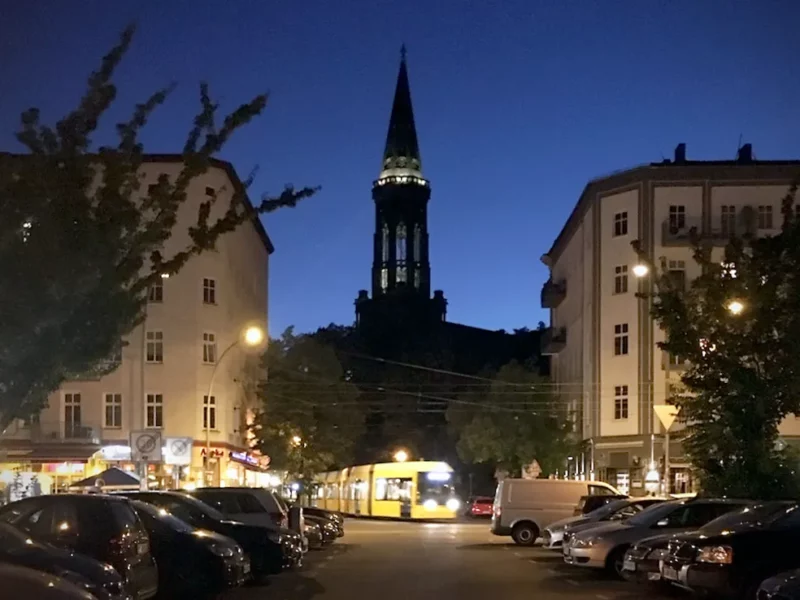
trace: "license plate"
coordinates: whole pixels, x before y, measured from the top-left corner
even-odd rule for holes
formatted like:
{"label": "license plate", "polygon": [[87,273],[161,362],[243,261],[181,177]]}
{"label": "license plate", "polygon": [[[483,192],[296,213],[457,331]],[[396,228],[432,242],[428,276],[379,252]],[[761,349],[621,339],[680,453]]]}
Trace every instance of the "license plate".
{"label": "license plate", "polygon": [[673,568],[668,566],[664,566],[661,574],[662,574],[663,578],[674,581],[678,581],[678,571]]}
{"label": "license plate", "polygon": [[629,559],[624,559],[622,569],[626,571],[636,571],[636,565],[634,561]]}
{"label": "license plate", "polygon": [[148,553],[149,549],[149,543],[147,542],[140,542],[142,543],[138,543],[136,548],[137,550],[137,554],[140,555],[144,555]]}
{"label": "license plate", "polygon": [[568,546],[564,546],[563,549],[563,555],[567,557],[569,557],[571,553],[571,551],[569,547]]}

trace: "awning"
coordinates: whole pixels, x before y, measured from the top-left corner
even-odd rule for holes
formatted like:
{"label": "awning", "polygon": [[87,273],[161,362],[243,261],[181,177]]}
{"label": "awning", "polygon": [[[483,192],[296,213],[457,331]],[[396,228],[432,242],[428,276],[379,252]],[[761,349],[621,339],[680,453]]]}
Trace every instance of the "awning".
{"label": "awning", "polygon": [[45,446],[26,449],[21,448],[15,449],[10,448],[2,450],[3,458],[9,462],[59,463],[70,462],[86,462],[99,450],[95,447],[76,446],[72,447],[66,444],[58,447],[51,447]]}
{"label": "awning", "polygon": [[126,471],[112,467],[102,472],[69,485],[70,489],[77,488],[90,488],[99,487],[103,489],[113,488],[116,489],[140,489],[140,480]]}

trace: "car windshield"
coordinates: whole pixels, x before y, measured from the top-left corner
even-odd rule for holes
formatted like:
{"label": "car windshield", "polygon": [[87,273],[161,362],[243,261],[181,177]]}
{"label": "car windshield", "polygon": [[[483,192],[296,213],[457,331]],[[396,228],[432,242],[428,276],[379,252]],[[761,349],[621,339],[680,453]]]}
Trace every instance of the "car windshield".
{"label": "car windshield", "polygon": [[185,533],[193,533],[195,529],[184,521],[175,517],[165,509],[154,506],[145,502],[137,501],[133,501],[133,506],[139,514],[145,518],[149,517],[158,521],[173,530]]}
{"label": "car windshield", "polygon": [[770,522],[777,517],[784,514],[786,510],[792,504],[776,502],[745,507],[722,516],[709,522],[699,530],[702,533],[707,534],[717,532],[723,530],[745,527],[759,527],[766,523]]}
{"label": "car windshield", "polygon": [[638,514],[628,519],[626,523],[631,526],[638,527],[648,527],[669,515],[677,507],[682,505],[683,501],[669,501],[663,503],[654,505],[643,510]]}
{"label": "car windshield", "polygon": [[612,514],[630,504],[632,502],[627,499],[618,499],[610,502],[584,515],[585,518],[603,518]]}

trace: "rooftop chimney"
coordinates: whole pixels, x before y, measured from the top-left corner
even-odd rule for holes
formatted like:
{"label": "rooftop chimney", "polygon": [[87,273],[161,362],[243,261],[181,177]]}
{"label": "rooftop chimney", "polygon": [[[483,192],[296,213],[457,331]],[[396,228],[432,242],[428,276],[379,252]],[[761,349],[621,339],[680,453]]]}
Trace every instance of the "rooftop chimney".
{"label": "rooftop chimney", "polygon": [[753,161],[752,150],[752,144],[748,143],[742,145],[739,149],[737,158],[738,162],[748,163]]}
{"label": "rooftop chimney", "polygon": [[674,162],[679,164],[681,163],[685,163],[686,159],[686,143],[680,143],[675,147],[674,154]]}

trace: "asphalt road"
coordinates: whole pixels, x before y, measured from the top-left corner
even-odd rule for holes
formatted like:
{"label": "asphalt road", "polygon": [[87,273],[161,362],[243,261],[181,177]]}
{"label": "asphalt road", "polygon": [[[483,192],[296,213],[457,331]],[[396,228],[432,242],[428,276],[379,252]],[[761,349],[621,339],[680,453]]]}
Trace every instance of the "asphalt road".
{"label": "asphalt road", "polygon": [[684,596],[680,592],[661,594],[648,587],[614,580],[593,571],[564,565],[557,553],[538,548],[520,548],[508,539],[491,536],[486,522],[450,524],[351,520],[345,524],[346,536],[324,551],[310,552],[302,570],[276,576],[265,586],[241,588],[228,593],[224,600],[308,600],[312,599],[351,600],[358,598],[369,600],[450,600],[531,600],[628,600],[678,598]]}

